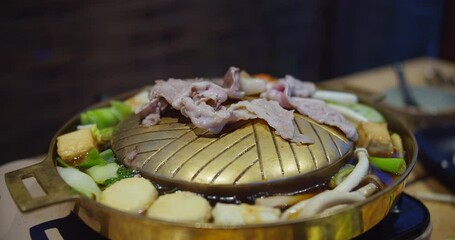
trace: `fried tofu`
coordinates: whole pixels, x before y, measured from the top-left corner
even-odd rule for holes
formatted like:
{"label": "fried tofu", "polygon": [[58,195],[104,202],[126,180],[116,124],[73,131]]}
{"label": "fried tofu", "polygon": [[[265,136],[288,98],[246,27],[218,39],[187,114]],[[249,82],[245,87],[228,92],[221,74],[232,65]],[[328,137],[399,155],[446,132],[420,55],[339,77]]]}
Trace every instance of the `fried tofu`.
{"label": "fried tofu", "polygon": [[75,131],[62,135],[57,138],[57,152],[61,159],[66,162],[71,163],[80,158],[85,158],[87,152],[91,150],[92,148],[96,147],[96,142],[92,135],[90,128],[84,128],[79,130]]}
{"label": "fried tofu", "polygon": [[383,123],[365,122],[361,122],[357,127],[357,131],[359,135],[359,138],[356,144],[357,147],[362,147],[367,149],[370,155],[375,156],[388,157],[392,156],[394,150],[391,138],[389,132],[387,128],[387,124]]}

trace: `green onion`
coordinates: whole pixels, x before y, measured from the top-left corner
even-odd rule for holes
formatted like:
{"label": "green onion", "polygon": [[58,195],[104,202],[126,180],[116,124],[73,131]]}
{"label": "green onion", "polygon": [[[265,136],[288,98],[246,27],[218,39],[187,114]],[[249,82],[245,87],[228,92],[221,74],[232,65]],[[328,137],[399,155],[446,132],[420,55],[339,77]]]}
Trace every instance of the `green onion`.
{"label": "green onion", "polygon": [[88,125],[79,125],[78,128],[81,128],[85,126],[91,126],[91,129],[92,135],[96,140],[97,142],[102,143],[107,143],[111,141],[112,137],[115,127],[108,127],[101,129],[100,129],[94,124],[90,124]]}
{"label": "green onion", "polygon": [[112,139],[112,135],[114,131],[115,127],[109,127],[99,130],[100,136],[101,141],[106,142],[108,142]]}
{"label": "green onion", "polygon": [[66,167],[72,167],[68,164],[63,160],[59,157],[56,157],[57,162],[59,166]]}
{"label": "green onion", "polygon": [[371,122],[381,123],[385,122],[385,120],[381,113],[375,109],[371,107],[364,104],[356,103],[357,104],[352,104],[347,106],[355,112],[363,116]]}
{"label": "green onion", "polygon": [[95,181],[87,174],[82,172],[77,169],[71,167],[65,168],[60,167],[56,167],[59,174],[67,184],[83,195],[93,199],[98,200],[100,195],[101,191]]}
{"label": "green onion", "polygon": [[82,168],[87,168],[92,167],[98,165],[104,165],[107,163],[99,153],[96,148],[92,148],[88,153],[86,159],[81,163],[77,165],[77,167]]}
{"label": "green onion", "polygon": [[120,167],[117,163],[113,162],[102,166],[100,165],[94,166],[85,170],[86,173],[93,178],[96,183],[101,184],[105,182],[108,179],[118,177],[117,172]]}
{"label": "green onion", "polygon": [[112,184],[122,179],[129,178],[134,176],[134,170],[123,166],[121,166],[117,171],[117,177],[106,179],[103,184],[105,186],[113,185]]}
{"label": "green onion", "polygon": [[106,163],[111,163],[116,161],[116,157],[112,150],[110,149],[106,149],[106,150],[98,154],[105,160]]}
{"label": "green onion", "polygon": [[[133,112],[132,108],[128,105],[122,102],[118,101],[111,101],[111,107],[100,108],[87,111],[81,114],[80,119],[82,125],[92,124],[96,124],[97,128],[101,131],[105,128],[113,127],[120,121],[130,116]],[[106,132],[106,136],[110,137],[109,133],[112,133],[112,129]]]}
{"label": "green onion", "polygon": [[133,112],[132,108],[128,105],[122,102],[113,100],[115,101],[113,101],[110,102],[111,106],[111,110],[113,114],[118,118],[116,119],[122,120],[130,116]]}
{"label": "green onion", "polygon": [[81,123],[85,125],[88,124],[96,124],[97,128],[99,129],[103,129],[103,128],[115,126],[119,121],[115,114],[112,112],[110,108],[100,108],[98,109],[90,110],[81,114]]}
{"label": "green onion", "polygon": [[402,158],[389,158],[373,157],[369,157],[369,160],[371,164],[379,169],[393,174],[400,175],[404,173],[407,167],[405,160]]}
{"label": "green onion", "polygon": [[88,115],[85,111],[84,113],[82,113],[80,117],[81,125],[86,125],[91,124],[91,120],[90,120]]}

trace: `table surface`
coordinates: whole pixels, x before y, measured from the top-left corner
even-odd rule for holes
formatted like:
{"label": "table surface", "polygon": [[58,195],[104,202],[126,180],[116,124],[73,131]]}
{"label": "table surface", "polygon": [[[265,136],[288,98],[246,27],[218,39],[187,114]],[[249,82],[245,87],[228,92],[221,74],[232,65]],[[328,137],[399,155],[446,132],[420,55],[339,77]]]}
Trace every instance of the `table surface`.
{"label": "table surface", "polygon": [[[0,180],[1,189],[0,190],[0,239],[30,239],[29,231],[17,231],[17,229],[27,229],[41,222],[55,219],[67,216],[72,207],[71,203],[54,206],[27,214],[20,213],[15,206],[5,186],[3,176]],[[395,87],[396,80],[392,79],[396,77],[392,66],[385,66],[330,80],[323,84],[342,86],[358,91],[372,92],[380,94],[390,88]],[[434,201],[422,200],[422,201],[430,211],[433,228],[431,239],[444,239],[455,238],[455,204]],[[419,192],[441,193],[454,195],[455,193],[450,190],[441,184],[418,162],[408,179],[405,192],[416,197]],[[455,75],[455,64],[429,58],[420,58],[404,62],[404,67],[411,84],[424,84],[423,71],[429,66],[435,66],[441,69],[444,74],[451,74]],[[17,160],[1,166],[0,173],[2,176],[7,172],[35,163],[44,159],[44,156],[37,156],[26,159]],[[57,232],[50,231],[45,233],[52,239],[61,239]]]}
{"label": "table surface", "polygon": [[[324,82],[324,86],[331,88],[348,89],[357,92],[371,93],[373,95],[379,96],[389,89],[397,87],[396,73],[392,65],[387,65],[346,76],[337,78]],[[455,238],[455,204],[434,201],[422,200],[430,212],[433,226],[432,239],[444,239]],[[455,76],[455,63],[453,63],[431,58],[419,58],[403,62],[403,66],[408,82],[412,85],[426,85],[425,73],[431,67],[436,67],[446,76]],[[431,172],[426,171],[422,164],[418,161],[407,181],[405,192],[413,196],[417,196],[420,192],[428,193],[432,193],[455,194],[455,193],[443,185],[433,176]]]}

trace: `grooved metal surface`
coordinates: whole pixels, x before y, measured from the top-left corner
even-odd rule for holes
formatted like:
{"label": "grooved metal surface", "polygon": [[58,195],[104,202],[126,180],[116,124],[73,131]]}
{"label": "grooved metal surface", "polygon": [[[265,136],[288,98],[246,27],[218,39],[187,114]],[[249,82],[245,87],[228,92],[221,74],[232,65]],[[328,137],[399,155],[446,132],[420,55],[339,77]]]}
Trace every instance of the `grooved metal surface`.
{"label": "grooved metal surface", "polygon": [[352,149],[352,144],[341,132],[334,128],[319,124],[299,114],[295,114],[295,125],[297,130],[313,139],[316,143],[309,145],[305,145],[288,142],[276,134],[273,128],[269,127],[265,121],[258,119],[250,120],[226,125],[224,130],[220,134],[214,135],[204,130],[196,128],[186,119],[180,117],[164,116],[157,125],[149,127],[141,127],[139,116],[134,116],[121,123],[114,134],[113,149],[120,159],[127,159],[128,152],[137,151],[137,155],[131,164],[149,176],[155,176],[163,179],[212,185],[221,184],[244,184],[280,180],[317,171],[338,161],[346,156]]}

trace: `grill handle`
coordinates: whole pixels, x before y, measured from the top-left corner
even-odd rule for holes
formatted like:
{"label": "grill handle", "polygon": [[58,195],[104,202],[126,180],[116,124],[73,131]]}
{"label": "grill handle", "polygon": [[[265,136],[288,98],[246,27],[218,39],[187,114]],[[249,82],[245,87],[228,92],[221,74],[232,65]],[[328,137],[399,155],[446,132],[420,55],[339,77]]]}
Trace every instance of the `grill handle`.
{"label": "grill handle", "polygon": [[[18,207],[23,213],[54,204],[78,199],[81,196],[78,194],[67,185],[59,175],[52,160],[47,157],[44,160],[36,164],[10,172],[5,174],[5,182],[14,201]],[[29,178],[33,176],[44,191],[45,195],[36,197],[32,197],[30,193],[27,189],[23,181],[25,179]]]}

